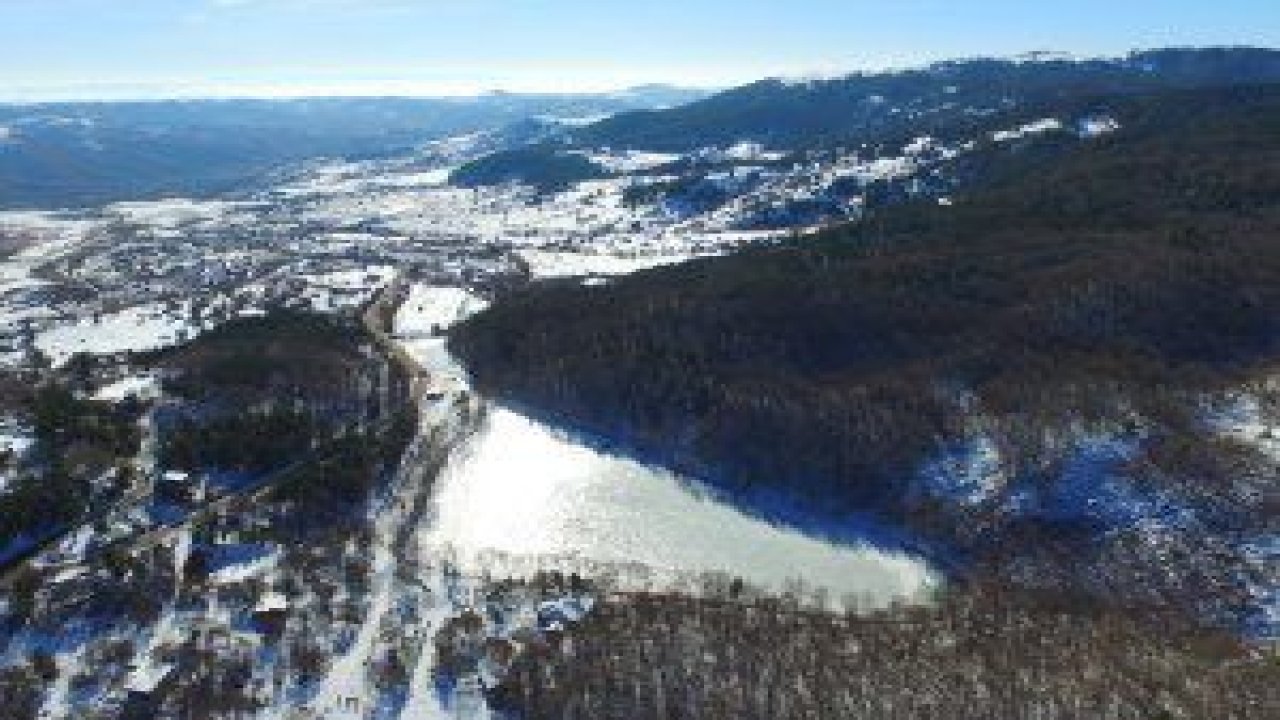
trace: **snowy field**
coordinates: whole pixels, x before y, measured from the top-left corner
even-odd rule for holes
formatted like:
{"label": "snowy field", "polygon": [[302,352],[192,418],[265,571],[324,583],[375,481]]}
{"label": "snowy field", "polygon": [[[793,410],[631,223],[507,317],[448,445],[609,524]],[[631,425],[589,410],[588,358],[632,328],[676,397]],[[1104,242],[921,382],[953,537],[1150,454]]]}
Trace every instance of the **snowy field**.
{"label": "snowy field", "polygon": [[398,310],[393,322],[393,330],[396,340],[409,356],[431,375],[438,386],[459,386],[463,384],[466,373],[447,350],[447,339],[443,333],[450,327],[487,307],[487,301],[464,288],[435,286],[430,284],[419,283],[411,286],[409,294]]}
{"label": "snowy field", "polygon": [[186,311],[169,309],[159,303],[134,307],[117,313],[78,319],[73,322],[52,327],[38,336],[35,343],[37,348],[51,359],[55,366],[63,365],[78,353],[100,354],[153,350],[185,342],[199,332],[199,326],[191,326]]}
{"label": "snowy field", "polygon": [[107,206],[104,212],[125,222],[162,230],[170,230],[186,225],[198,223],[224,223],[251,218],[250,211],[261,208],[259,204],[211,200],[194,200],[183,198],[173,198],[161,200],[134,202],[122,202]]}
{"label": "snowy field", "polygon": [[139,400],[151,400],[159,398],[161,394],[161,387],[159,378],[153,375],[131,375],[109,385],[100,388],[94,395],[94,399],[109,402],[119,402],[131,398]]}
{"label": "snowy field", "polygon": [[365,267],[312,275],[294,275],[307,284],[299,296],[306,298],[315,311],[328,313],[357,308],[370,301],[376,292],[385,287],[394,279],[397,269],[390,265],[372,265]]}
{"label": "snowy field", "polygon": [[636,173],[650,170],[678,161],[682,156],[676,154],[658,153],[629,150],[630,151],[612,152],[582,153],[585,157],[606,170],[616,173]]}
{"label": "snowy field", "polygon": [[525,250],[518,253],[534,278],[541,279],[586,276],[612,276],[628,274],[651,268],[680,263],[692,258],[688,255],[665,255],[661,254],[633,256],[584,252]]}
{"label": "snowy field", "polygon": [[8,258],[0,261],[0,293],[7,293],[16,289],[44,285],[44,281],[30,277],[33,270],[43,264],[63,256],[75,249],[84,239],[88,233],[100,225],[99,220],[70,215],[44,212],[0,212],[0,232],[22,234],[31,238],[31,244]]}
{"label": "snowy field", "polygon": [[487,306],[487,302],[464,288],[435,286],[420,283],[412,286],[408,297],[398,310],[394,320],[394,333],[401,336],[418,337],[439,335],[456,323],[482,310]]}

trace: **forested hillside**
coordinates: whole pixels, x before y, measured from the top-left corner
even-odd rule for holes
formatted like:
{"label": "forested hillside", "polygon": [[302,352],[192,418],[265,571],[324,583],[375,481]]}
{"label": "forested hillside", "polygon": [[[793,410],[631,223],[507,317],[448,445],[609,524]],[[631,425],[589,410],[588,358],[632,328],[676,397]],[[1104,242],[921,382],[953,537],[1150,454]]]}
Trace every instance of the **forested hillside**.
{"label": "forested hillside", "polygon": [[1280,81],[1280,51],[1243,48],[1164,50],[1136,53],[1122,60],[1051,61],[980,60],[954,61],[902,72],[856,74],[846,77],[799,82],[768,79],[677,108],[623,113],[581,130],[575,140],[584,145],[680,151],[750,140],[789,149],[828,142],[874,142],[902,132],[946,136],[982,127],[988,117],[1011,109],[1074,97]]}
{"label": "forested hillside", "polygon": [[[411,396],[403,371],[374,352],[372,338],[354,321],[294,311],[277,311],[267,316],[236,319],[181,348],[158,352],[151,359],[170,376],[165,388],[174,398],[157,417],[160,432],[158,458],[162,466],[191,474],[208,472],[237,484],[253,484],[288,467],[298,468],[291,483],[281,483],[280,492],[318,500],[307,509],[313,514],[328,513],[350,520],[351,511],[379,478],[380,453],[395,459],[412,427],[412,408],[403,400]],[[341,471],[318,472],[326,462],[339,466]]]}
{"label": "forested hillside", "polygon": [[553,145],[538,145],[494,154],[473,161],[457,169],[451,174],[450,183],[461,187],[472,188],[514,183],[530,184],[542,193],[563,190],[579,182],[607,177],[608,173],[602,168],[581,155],[559,153]]}
{"label": "forested hillside", "polygon": [[1230,640],[1165,615],[1093,605],[1079,598],[1031,597],[985,588],[965,588],[948,595],[932,608],[907,608],[866,615],[833,612],[820,598],[708,598],[667,595],[621,595],[603,603],[562,638],[553,632],[543,648],[518,657],[494,695],[496,705],[528,718],[653,718],[690,717],[733,720],[773,718],[1163,718],[1264,718],[1280,699],[1274,667]]}
{"label": "forested hillside", "polygon": [[945,556],[983,565],[1021,581],[1188,606],[1219,619],[1247,622],[1259,609],[1255,590],[1275,586],[1262,549],[1277,530],[1276,372],[1280,352],[1280,88],[1260,86],[1169,94],[1124,101],[1121,132],[1089,144],[1025,144],[1020,151],[984,157],[986,177],[946,206],[922,202],[877,212],[862,222],[727,257],[642,273],[599,288],[557,283],[510,297],[456,330],[452,342],[483,390],[607,438],[748,497],[781,490],[829,519],[872,508],[914,528]]}
{"label": "forested hillside", "polygon": [[242,190],[282,167],[320,157],[368,158],[407,152],[428,141],[459,134],[495,130],[539,116],[562,117],[596,116],[620,111],[674,106],[700,97],[705,93],[654,85],[609,95],[539,95],[494,93],[470,99],[324,98],[289,100],[226,100],[0,105],[0,208],[85,206],[116,201],[182,195],[202,196]]}

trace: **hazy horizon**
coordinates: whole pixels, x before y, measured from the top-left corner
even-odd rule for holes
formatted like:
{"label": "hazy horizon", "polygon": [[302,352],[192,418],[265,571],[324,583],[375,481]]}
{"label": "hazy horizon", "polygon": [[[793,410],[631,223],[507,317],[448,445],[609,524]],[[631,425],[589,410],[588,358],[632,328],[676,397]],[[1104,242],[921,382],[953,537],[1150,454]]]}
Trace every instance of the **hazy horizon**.
{"label": "hazy horizon", "polygon": [[1036,50],[1064,51],[1081,57],[1118,56],[1134,50],[1173,46],[1280,46],[1280,7],[1266,0],[1224,0],[1213,4],[1136,0],[1123,5],[1097,0],[1050,7],[1013,0],[975,0],[960,10],[945,0],[882,2],[811,0],[782,4],[765,0],[706,0],[697,4],[658,0],[639,6],[581,0],[473,0],[133,0],[125,7],[111,0],[0,1],[0,102],[41,102],[240,98],[352,97],[470,97],[496,91],[516,93],[599,93],[652,84],[711,89],[731,87],[768,77],[826,76],[918,66],[951,58],[1013,56]]}
{"label": "hazy horizon", "polygon": [[[455,92],[405,89],[404,93],[383,86],[323,87],[292,86],[260,88],[260,92],[245,90],[192,89],[188,92],[138,89],[135,94],[73,95],[36,96],[28,98],[10,98],[0,89],[0,104],[12,105],[179,102],[218,101],[288,101],[362,99],[451,100],[463,102],[498,95],[536,96],[619,95],[650,88],[661,89],[717,92],[766,80],[801,81],[812,79],[832,79],[863,73],[907,71],[940,62],[975,60],[1023,60],[1035,55],[1055,55],[1078,61],[1119,59],[1133,53],[1169,49],[1253,48],[1280,52],[1280,46],[1270,47],[1247,45],[1182,46],[1140,47],[1117,53],[1082,54],[1056,48],[1038,48],[1016,53],[941,57],[921,62],[871,68],[830,69],[805,73],[780,73],[756,76],[725,84],[701,84],[659,80],[643,81],[617,86],[584,87],[577,89],[488,87],[460,88]],[[130,86],[112,86],[112,90],[121,91]]]}

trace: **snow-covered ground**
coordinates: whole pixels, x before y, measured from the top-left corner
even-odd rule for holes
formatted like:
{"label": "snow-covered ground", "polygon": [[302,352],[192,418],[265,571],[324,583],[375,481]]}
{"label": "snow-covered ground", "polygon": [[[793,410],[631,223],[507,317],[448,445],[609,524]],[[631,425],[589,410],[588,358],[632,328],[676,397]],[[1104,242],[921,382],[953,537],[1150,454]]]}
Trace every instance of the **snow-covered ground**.
{"label": "snow-covered ground", "polygon": [[[374,692],[370,689],[369,664],[374,655],[375,645],[382,621],[391,608],[396,588],[395,568],[396,564],[392,546],[396,532],[405,520],[404,505],[394,502],[369,518],[373,528],[372,588],[370,602],[354,642],[346,652],[336,658],[309,707],[326,717],[338,718],[367,716]],[[358,700],[353,712],[349,711],[351,699]]]}
{"label": "snow-covered ground", "polygon": [[71,322],[54,326],[39,334],[35,342],[36,347],[51,359],[56,366],[64,364],[77,353],[104,354],[158,349],[183,342],[193,337],[199,328],[191,326],[188,315],[181,308],[175,309],[159,304],[135,306],[119,312],[96,317],[78,318]]}
{"label": "snow-covered ground", "polygon": [[955,449],[924,465],[919,473],[923,492],[964,505],[976,505],[993,500],[1007,485],[1008,477],[997,447],[989,437],[979,435],[963,446]]}
{"label": "snow-covered ground", "polygon": [[298,198],[363,194],[391,190],[406,190],[436,188],[444,186],[455,167],[449,166],[426,170],[407,168],[385,168],[371,163],[332,163],[317,168],[290,183],[272,189],[277,196],[288,198]]}
{"label": "snow-covered ground", "polygon": [[408,297],[400,307],[394,319],[394,333],[401,336],[428,337],[441,334],[454,324],[484,309],[488,303],[464,288],[435,286],[424,283],[412,285]]}
{"label": "snow-covered ground", "polygon": [[94,395],[94,399],[111,402],[119,402],[129,398],[134,398],[140,400],[151,400],[160,397],[160,388],[159,379],[153,375],[132,375],[99,389]]}
{"label": "snow-covered ground", "polygon": [[360,307],[370,301],[377,291],[387,286],[398,272],[392,265],[369,265],[369,266],[312,275],[303,274],[291,276],[306,283],[306,287],[298,291],[298,296],[308,300],[312,309],[319,312],[332,313]]}
{"label": "snow-covered ground", "polygon": [[1219,413],[1210,419],[1210,427],[1221,434],[1256,448],[1273,458],[1280,460],[1280,418],[1269,417],[1263,412],[1261,404],[1255,396],[1243,395],[1238,398],[1223,412]]}
{"label": "snow-covered ground", "polygon": [[1094,116],[1081,119],[1077,124],[1077,132],[1081,137],[1088,138],[1095,138],[1115,132],[1121,129],[1121,125],[1115,118],[1108,116]]}
{"label": "snow-covered ground", "polygon": [[24,235],[30,237],[31,243],[8,258],[0,260],[0,294],[6,294],[15,289],[43,285],[47,282],[32,277],[32,272],[39,266],[63,256],[75,249],[84,240],[86,235],[100,225],[100,220],[76,215],[45,212],[0,212],[0,232]]}
{"label": "snow-covered ground", "polygon": [[[409,294],[398,310],[394,319],[393,328],[397,341],[407,354],[426,370],[437,388],[462,386],[465,382],[465,372],[447,350],[447,338],[442,334],[453,325],[482,310],[488,305],[487,301],[465,288],[437,286],[426,283],[418,283],[411,286]],[[426,408],[427,412],[434,412],[434,408]]]}
{"label": "snow-covered ground", "polygon": [[106,213],[117,217],[126,222],[159,229],[173,229],[183,225],[200,222],[215,222],[233,219],[238,216],[242,218],[249,217],[244,213],[257,207],[253,204],[213,200],[195,200],[184,198],[171,198],[162,200],[117,203],[106,207]]}
{"label": "snow-covered ground", "polygon": [[9,452],[20,455],[30,449],[35,443],[32,431],[12,421],[0,421],[0,452]]}
{"label": "snow-covered ground", "polygon": [[526,263],[533,277],[539,279],[584,276],[611,276],[628,274],[642,270],[683,262],[690,259],[690,255],[671,255],[659,254],[636,256],[582,252],[523,250],[517,254]]}
{"label": "snow-covered ground", "polygon": [[681,156],[676,154],[647,152],[630,150],[628,151],[583,153],[586,157],[598,165],[611,172],[627,174],[648,171],[679,160]]}
{"label": "snow-covered ground", "polygon": [[1064,130],[1063,122],[1055,118],[1046,118],[1025,124],[1017,128],[1007,130],[997,131],[992,134],[992,139],[996,142],[1007,142],[1045,133]]}

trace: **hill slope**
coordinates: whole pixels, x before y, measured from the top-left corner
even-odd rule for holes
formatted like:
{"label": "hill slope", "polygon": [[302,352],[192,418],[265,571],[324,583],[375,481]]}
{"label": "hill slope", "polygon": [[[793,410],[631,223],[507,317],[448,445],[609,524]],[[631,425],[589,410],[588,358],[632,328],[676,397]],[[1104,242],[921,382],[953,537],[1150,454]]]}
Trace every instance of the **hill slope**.
{"label": "hill slope", "polygon": [[453,135],[497,128],[539,116],[580,118],[636,109],[667,107],[702,96],[701,92],[651,86],[613,95],[531,95],[491,94],[472,99],[329,98],[294,100],[220,100],[124,103],[68,103],[0,106],[0,208],[69,207],[160,196],[203,195],[237,190],[282,166],[321,156],[363,158],[407,151],[426,141]]}
{"label": "hill slope", "polygon": [[1263,562],[1277,531],[1276,482],[1280,450],[1265,429],[1278,425],[1274,374],[1280,358],[1280,89],[1273,86],[1190,92],[1124,101],[1121,132],[1092,144],[1050,145],[986,158],[991,184],[958,197],[955,207],[918,204],[880,213],[863,222],[783,244],[637,275],[603,287],[546,286],[509,298],[458,329],[452,341],[484,390],[624,444],[748,497],[781,492],[832,518],[868,508],[890,515],[978,566],[1024,581],[1183,605],[1216,617],[1247,621],[1274,601],[1274,563]]}
{"label": "hill slope", "polygon": [[1024,62],[1003,60],[954,61],[902,72],[851,75],[842,78],[804,82],[765,80],[674,109],[623,113],[584,129],[575,137],[580,144],[682,152],[702,146],[726,146],[746,139],[789,150],[829,142],[875,142],[903,132],[948,136],[981,126],[985,118],[1018,107],[1032,106],[1072,97],[1280,81],[1280,51],[1224,48],[1196,50],[1165,50],[1136,53],[1122,60]]}

